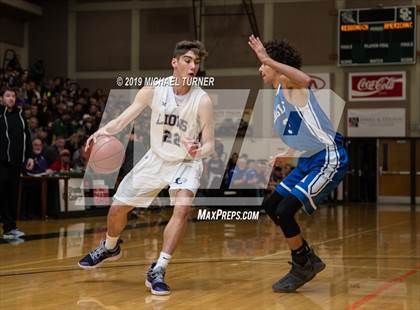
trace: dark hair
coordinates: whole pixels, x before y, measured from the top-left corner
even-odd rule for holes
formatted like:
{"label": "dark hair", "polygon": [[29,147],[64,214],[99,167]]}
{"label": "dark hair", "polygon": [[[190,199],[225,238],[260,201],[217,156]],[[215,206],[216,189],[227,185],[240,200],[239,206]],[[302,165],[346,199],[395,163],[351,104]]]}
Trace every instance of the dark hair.
{"label": "dark hair", "polygon": [[265,42],[264,46],[269,56],[276,61],[290,66],[295,68],[300,69],[302,65],[302,58],[299,51],[289,43],[285,38],[281,40],[276,40]]}
{"label": "dark hair", "polygon": [[182,55],[183,55],[189,51],[195,52],[194,53],[201,59],[205,58],[208,54],[205,48],[203,43],[197,40],[196,41],[192,41],[182,40],[184,41],[177,42],[174,49],[173,56],[174,58],[178,58]]}
{"label": "dark hair", "polygon": [[3,90],[3,92],[1,94],[2,96],[8,91],[14,92],[16,97],[17,97],[17,93],[16,89],[9,86],[6,86]]}

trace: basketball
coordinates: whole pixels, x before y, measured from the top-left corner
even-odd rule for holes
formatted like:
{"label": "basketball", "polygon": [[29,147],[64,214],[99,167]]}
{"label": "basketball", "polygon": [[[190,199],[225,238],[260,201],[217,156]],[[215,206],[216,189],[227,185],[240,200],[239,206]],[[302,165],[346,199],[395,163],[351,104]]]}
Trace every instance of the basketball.
{"label": "basketball", "polygon": [[90,158],[88,163],[89,167],[97,173],[105,174],[109,174],[119,170],[124,160],[124,148],[122,143],[116,138],[112,136],[99,136],[93,146],[89,147],[88,152]]}

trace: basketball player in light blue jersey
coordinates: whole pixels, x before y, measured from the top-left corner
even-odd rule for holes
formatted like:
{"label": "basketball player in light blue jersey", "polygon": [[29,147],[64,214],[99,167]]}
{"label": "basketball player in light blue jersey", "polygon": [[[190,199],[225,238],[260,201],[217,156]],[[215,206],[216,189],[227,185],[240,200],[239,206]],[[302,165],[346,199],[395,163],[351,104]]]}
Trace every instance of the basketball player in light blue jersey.
{"label": "basketball player in light blue jersey", "polygon": [[257,38],[251,35],[248,43],[262,64],[259,69],[264,83],[271,84],[276,90],[276,96],[274,102],[274,122],[275,130],[283,141],[289,148],[289,154],[295,151],[300,153],[297,167],[278,185],[272,195],[264,201],[263,206],[267,213],[276,225],[280,226],[290,249],[292,258],[291,270],[272,286],[274,292],[294,292],[300,287],[312,279],[325,268],[325,264],[315,253],[302,236],[300,228],[295,219],[295,214],[302,208],[309,216],[316,210],[317,206],[342,180],[347,170],[348,164],[348,157],[344,147],[342,135],[336,132],[327,116],[325,115],[311,90],[309,89],[310,77],[300,70],[302,59],[298,51],[285,40],[279,41],[271,41],[264,44]]}

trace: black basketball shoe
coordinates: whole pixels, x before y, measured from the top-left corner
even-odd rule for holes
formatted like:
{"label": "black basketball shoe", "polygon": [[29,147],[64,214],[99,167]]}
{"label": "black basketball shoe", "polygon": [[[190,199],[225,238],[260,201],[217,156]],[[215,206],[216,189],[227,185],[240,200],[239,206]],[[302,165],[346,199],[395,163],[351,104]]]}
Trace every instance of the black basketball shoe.
{"label": "black basketball shoe", "polygon": [[275,283],[273,284],[272,288],[274,292],[290,293],[295,291],[306,283],[313,279],[317,273],[321,272],[326,266],[324,262],[317,256],[315,254],[313,250],[311,249],[307,256],[308,258],[307,262],[303,266],[298,264],[294,262],[288,262],[292,266],[290,271],[285,276]]}

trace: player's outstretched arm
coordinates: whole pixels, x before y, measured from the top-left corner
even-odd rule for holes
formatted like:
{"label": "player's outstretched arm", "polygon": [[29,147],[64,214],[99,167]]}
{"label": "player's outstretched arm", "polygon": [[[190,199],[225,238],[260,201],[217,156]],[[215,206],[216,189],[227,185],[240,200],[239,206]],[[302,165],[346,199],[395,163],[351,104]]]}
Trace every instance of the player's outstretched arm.
{"label": "player's outstretched arm", "polygon": [[306,88],[309,86],[311,79],[307,74],[300,70],[285,64],[277,62],[270,57],[267,53],[261,41],[258,37],[251,35],[249,39],[248,43],[255,53],[258,58],[262,64],[266,65],[272,68],[279,73],[284,75],[291,80],[294,85],[298,88]]}
{"label": "player's outstretched arm", "polygon": [[202,132],[201,137],[202,142],[201,146],[195,141],[188,139],[184,139],[182,141],[188,152],[193,158],[202,158],[206,157],[210,155],[214,152],[214,131],[213,110],[213,106],[210,98],[208,95],[204,95],[201,100],[198,111]]}
{"label": "player's outstretched arm", "polygon": [[91,141],[96,142],[96,138],[101,135],[114,135],[120,132],[142,112],[147,106],[151,104],[153,97],[154,91],[154,87],[149,86],[145,86],[138,92],[132,104],[122,113],[116,118],[112,120],[89,137],[85,147],[89,147]]}

